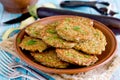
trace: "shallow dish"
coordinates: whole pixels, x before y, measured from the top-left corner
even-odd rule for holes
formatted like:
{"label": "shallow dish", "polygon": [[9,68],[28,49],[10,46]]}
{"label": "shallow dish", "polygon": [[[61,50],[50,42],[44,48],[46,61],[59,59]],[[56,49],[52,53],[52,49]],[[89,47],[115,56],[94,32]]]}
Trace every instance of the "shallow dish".
{"label": "shallow dish", "polygon": [[[91,70],[100,66],[106,63],[111,60],[115,53],[117,46],[117,42],[115,36],[111,30],[103,24],[99,22],[94,20],[94,27],[102,31],[106,38],[107,43],[105,51],[103,51],[101,55],[97,56],[99,59],[95,64],[87,67],[74,67],[74,66],[70,68],[64,69],[60,69],[50,68],[42,65],[33,61],[33,58],[29,55],[31,54],[27,54],[21,50],[21,48],[17,45],[19,45],[18,40],[18,39],[22,39],[25,34],[26,34],[25,32],[25,28],[23,29],[19,32],[15,41],[15,47],[16,51],[22,60],[24,61],[31,66],[39,70],[50,73],[55,73],[59,74],[64,73],[71,74],[75,73],[84,72]],[[75,16],[65,15],[59,15],[61,16],[56,16],[48,17],[41,19],[25,27],[28,27],[33,24],[37,22],[39,22],[44,25],[45,24],[47,24],[53,22],[57,20],[60,20],[64,18],[70,17],[74,17]]]}

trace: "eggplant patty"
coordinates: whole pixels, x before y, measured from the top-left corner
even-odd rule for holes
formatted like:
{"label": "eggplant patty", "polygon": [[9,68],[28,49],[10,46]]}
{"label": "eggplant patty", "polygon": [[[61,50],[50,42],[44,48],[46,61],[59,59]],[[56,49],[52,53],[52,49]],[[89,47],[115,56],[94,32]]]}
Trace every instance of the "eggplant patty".
{"label": "eggplant patty", "polygon": [[61,60],[68,62],[72,64],[75,64],[81,66],[88,66],[93,64],[99,59],[94,55],[89,55],[78,51],[73,49],[56,49],[57,55]]}
{"label": "eggplant patty", "polygon": [[26,36],[24,36],[24,37],[19,45],[22,49],[28,50],[34,52],[34,51],[38,51],[41,52],[47,48],[47,44],[41,40],[39,39],[34,38]]}
{"label": "eggplant patty", "polygon": [[73,41],[78,42],[82,40],[87,40],[92,38],[93,36],[93,30],[92,32],[93,28],[93,20],[87,18],[79,17],[75,17],[71,18],[66,18],[63,20],[61,22],[56,28],[57,32],[59,35],[60,36],[64,39],[68,41]]}
{"label": "eggplant patty", "polygon": [[37,62],[39,62],[43,65],[50,67],[59,68],[67,68],[68,65],[69,67],[69,63],[61,61],[57,56],[56,52],[54,51],[56,50],[48,50],[48,51],[40,53],[31,53],[31,54]]}
{"label": "eggplant patty", "polygon": [[106,37],[104,35],[100,30],[96,29],[95,28],[94,36],[95,37],[90,40],[82,41],[80,41],[75,47],[76,50],[80,50],[88,54],[93,54],[100,55],[102,52],[103,51],[105,50],[105,47],[107,43],[106,41]]}
{"label": "eggplant patty", "polygon": [[30,36],[36,38],[40,38],[41,40],[40,33],[41,29],[45,26],[41,25],[41,23],[39,22],[35,22],[37,23],[32,24],[25,29],[25,32]]}

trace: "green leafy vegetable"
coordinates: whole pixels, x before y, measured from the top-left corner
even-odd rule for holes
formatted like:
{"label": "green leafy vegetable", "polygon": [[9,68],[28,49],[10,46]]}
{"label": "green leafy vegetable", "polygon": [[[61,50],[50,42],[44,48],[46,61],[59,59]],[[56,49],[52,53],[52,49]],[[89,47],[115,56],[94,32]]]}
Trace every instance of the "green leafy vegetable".
{"label": "green leafy vegetable", "polygon": [[57,32],[54,30],[49,29],[51,30],[47,30],[48,33],[55,34]]}
{"label": "green leafy vegetable", "polygon": [[36,44],[36,41],[34,40],[29,40],[29,42],[28,40],[26,44],[28,45],[32,45]]}
{"label": "green leafy vegetable", "polygon": [[89,58],[90,56],[89,55],[85,55],[85,58]]}
{"label": "green leafy vegetable", "polygon": [[69,22],[71,21],[71,18],[66,18],[65,20]]}
{"label": "green leafy vegetable", "polygon": [[19,38],[17,38],[17,42],[20,43],[21,41],[21,39]]}
{"label": "green leafy vegetable", "polygon": [[75,26],[74,28],[73,26],[73,30],[78,31],[80,31],[80,27],[79,26]]}

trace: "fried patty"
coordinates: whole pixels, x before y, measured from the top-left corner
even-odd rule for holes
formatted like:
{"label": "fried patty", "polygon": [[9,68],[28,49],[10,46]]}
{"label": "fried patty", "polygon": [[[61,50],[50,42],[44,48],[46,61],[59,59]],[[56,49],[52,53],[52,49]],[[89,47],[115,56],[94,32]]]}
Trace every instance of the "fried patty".
{"label": "fried patty", "polygon": [[29,36],[37,38],[42,38],[40,37],[40,33],[41,29],[45,26],[41,25],[41,23],[39,22],[37,22],[29,26],[25,29],[25,31]]}
{"label": "fried patty", "polygon": [[34,51],[38,51],[41,52],[47,48],[47,44],[41,40],[39,39],[34,38],[26,36],[24,36],[24,37],[19,45],[22,49],[28,50],[34,52]]}
{"label": "fried patty", "polygon": [[31,53],[31,54],[37,62],[39,62],[43,65],[50,67],[57,68],[67,68],[68,65],[69,67],[69,63],[64,62],[62,61],[58,58],[56,53],[55,50],[50,50],[48,51],[47,51],[43,53]]}
{"label": "fried patty", "polygon": [[92,38],[93,36],[93,30],[92,32],[93,26],[93,20],[87,18],[79,17],[76,17],[72,18],[66,18],[63,20],[61,22],[56,28],[58,34],[64,39],[68,41],[72,41],[79,42],[81,40],[87,40]]}
{"label": "fried patty", "polygon": [[76,45],[75,48],[75,49],[80,50],[88,54],[95,54],[100,55],[102,52],[103,51],[105,50],[106,43],[107,45],[106,39],[104,35],[100,30],[96,29],[95,28],[94,37],[94,38],[90,40],[82,41],[78,42],[80,43]]}
{"label": "fried patty", "polygon": [[92,55],[88,55],[81,52],[79,52],[73,49],[56,49],[57,55],[61,60],[68,62],[72,64],[76,64],[80,66],[88,66],[94,64],[98,59],[96,56]]}
{"label": "fried patty", "polygon": [[77,44],[74,42],[70,42],[65,40],[60,37],[59,36],[56,31],[56,26],[60,24],[59,23],[55,23],[57,22],[49,24],[48,25],[44,27],[41,31],[41,36],[43,41],[50,45],[54,47],[61,48],[71,48],[75,46]]}

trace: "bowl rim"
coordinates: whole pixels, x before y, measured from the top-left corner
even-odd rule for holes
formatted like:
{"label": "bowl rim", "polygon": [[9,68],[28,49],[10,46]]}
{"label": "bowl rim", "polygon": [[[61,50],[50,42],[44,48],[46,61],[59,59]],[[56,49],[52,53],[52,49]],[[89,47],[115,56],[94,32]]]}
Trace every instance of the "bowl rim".
{"label": "bowl rim", "polygon": [[[117,48],[117,41],[113,32],[106,26],[102,23],[92,19],[95,23],[102,25],[106,31],[108,31],[111,35],[111,36],[114,41],[114,45],[115,45],[113,49],[112,49],[110,54],[99,62],[94,64],[95,65],[92,65],[87,67],[72,69],[59,69],[46,67],[42,65],[38,64],[31,60],[23,54],[19,47],[17,46],[18,42],[17,44],[17,39],[20,35],[23,30],[25,30],[25,28],[31,25],[31,24],[27,26],[19,32],[17,36],[14,44],[15,46],[15,50],[19,57],[29,65],[39,70],[49,73],[55,73],[60,74],[64,73],[71,74],[75,73],[84,72],[91,70],[100,66],[106,63],[112,59],[116,52]],[[48,19],[54,18],[65,17],[72,17],[70,16],[74,17],[76,16],[70,15],[59,15],[57,16],[52,16],[44,18],[43,18],[32,23],[33,24],[40,21],[44,21]]]}

